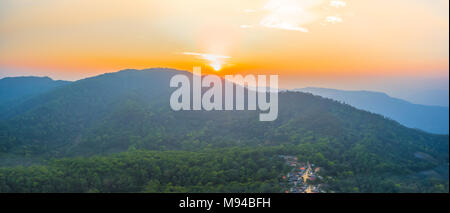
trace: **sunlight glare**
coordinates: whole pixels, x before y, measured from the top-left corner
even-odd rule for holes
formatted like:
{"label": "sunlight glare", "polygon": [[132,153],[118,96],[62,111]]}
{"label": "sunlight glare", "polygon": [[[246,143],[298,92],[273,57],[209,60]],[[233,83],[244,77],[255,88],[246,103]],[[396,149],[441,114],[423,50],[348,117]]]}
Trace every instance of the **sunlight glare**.
{"label": "sunlight glare", "polygon": [[196,56],[201,59],[209,62],[209,66],[210,66],[216,71],[220,71],[225,63],[225,60],[231,58],[230,56],[219,55],[213,54],[200,53],[192,52],[183,52],[184,55],[191,55]]}

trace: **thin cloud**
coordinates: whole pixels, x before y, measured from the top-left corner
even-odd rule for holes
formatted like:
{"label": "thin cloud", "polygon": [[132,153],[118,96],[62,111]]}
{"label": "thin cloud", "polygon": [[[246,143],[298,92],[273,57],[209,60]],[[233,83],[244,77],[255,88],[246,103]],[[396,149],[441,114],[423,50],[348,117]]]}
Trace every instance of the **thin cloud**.
{"label": "thin cloud", "polygon": [[187,55],[195,56],[200,59],[208,61],[210,66],[215,70],[218,71],[223,67],[223,64],[225,64],[226,59],[230,59],[232,57],[228,56],[220,55],[206,53],[188,52],[182,52],[182,54]]}
{"label": "thin cloud", "polygon": [[337,16],[328,16],[325,21],[328,23],[334,24],[343,22],[343,19]]}
{"label": "thin cloud", "polygon": [[271,28],[304,32],[308,32],[310,31],[305,27],[301,25],[309,23],[316,19],[316,14],[311,9],[319,5],[321,1],[310,1],[288,0],[271,0],[265,4],[263,9],[269,13],[260,21],[260,25],[264,27]]}
{"label": "thin cloud", "polygon": [[[242,11],[245,13],[251,13],[256,12],[265,14],[259,22],[258,26],[265,28],[304,32],[309,32],[308,25],[312,24],[319,20],[325,20],[319,23],[325,26],[328,23],[335,24],[343,21],[341,17],[335,16],[327,16],[327,13],[333,12],[332,10],[343,8],[347,6],[347,2],[340,0],[333,0],[329,1],[321,0],[268,0],[261,10],[246,9]],[[241,25],[240,27],[243,29],[253,28],[255,25]]]}
{"label": "thin cloud", "polygon": [[330,0],[330,5],[331,7],[340,8],[346,7],[347,3],[343,1],[335,0],[331,1]]}

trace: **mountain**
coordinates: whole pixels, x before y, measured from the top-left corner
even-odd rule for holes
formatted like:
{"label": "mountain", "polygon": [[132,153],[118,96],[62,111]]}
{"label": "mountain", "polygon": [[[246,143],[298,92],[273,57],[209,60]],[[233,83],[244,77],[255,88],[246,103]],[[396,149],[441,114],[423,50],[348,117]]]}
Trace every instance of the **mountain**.
{"label": "mountain", "polygon": [[55,88],[71,83],[67,81],[55,81],[48,77],[8,77],[6,78],[0,79],[0,111],[4,112],[4,111],[13,107],[10,105],[17,105],[23,101],[27,99],[35,96],[49,91]]}
{"label": "mountain", "polygon": [[[281,175],[283,171],[278,162],[268,163],[282,154],[294,155],[303,161],[313,162],[323,168],[324,181],[330,190],[340,192],[433,192],[448,191],[448,157],[449,135],[436,135],[405,127],[380,115],[357,109],[346,104],[301,92],[284,91],[279,94],[279,118],[272,122],[259,122],[259,111],[172,111],[169,105],[170,96],[175,89],[168,86],[172,75],[181,74],[193,78],[190,72],[168,69],[150,69],[145,70],[126,70],[76,81],[29,99],[14,108],[7,119],[0,121],[0,164],[9,168],[0,169],[0,190],[17,192],[30,190],[27,184],[41,181],[58,183],[36,191],[125,191],[139,191],[150,185],[169,184],[162,187],[177,190],[196,187],[196,191],[209,191],[201,186],[219,189],[223,184],[237,186],[241,184],[249,184],[254,180],[262,181],[260,187],[270,189],[264,185],[278,185],[282,180],[276,178],[276,174]],[[178,157],[161,161],[159,156],[170,155],[175,150],[182,156],[193,156],[183,167],[172,166],[186,161]],[[191,177],[194,172],[213,167],[219,167],[215,172],[208,170],[215,179]],[[244,166],[232,159],[254,159]],[[152,161],[157,160],[158,168],[147,168]],[[176,174],[173,181],[167,182],[164,178]],[[215,158],[207,153],[226,153]],[[260,161],[266,161],[268,167],[263,169]],[[424,175],[425,171],[433,171],[434,176]],[[213,157],[213,162],[206,164],[202,162]],[[136,180],[131,187],[127,179]],[[14,181],[26,177],[28,181]],[[28,167],[13,167],[21,164]],[[250,152],[241,153],[242,148]],[[139,150],[145,153],[137,153],[133,150]],[[73,183],[69,187],[63,183]],[[146,174],[154,169],[155,173]],[[78,188],[81,184],[86,187]]]}
{"label": "mountain", "polygon": [[413,104],[403,100],[391,97],[384,93],[367,91],[348,91],[332,89],[322,88],[306,87],[308,88],[296,89],[293,91],[299,91],[309,93],[342,102],[346,103],[359,109],[365,110],[382,115],[386,117],[394,120],[408,127],[420,129],[431,133],[442,134],[449,134],[449,108],[441,106],[432,106]]}
{"label": "mountain", "polygon": [[[441,106],[448,107],[449,105],[449,90],[441,89],[436,89],[432,90],[428,89],[421,89],[423,90],[419,90],[411,91],[405,94],[400,93],[398,97],[402,97],[404,99],[416,104],[426,105],[437,106]],[[448,84],[447,87],[448,89]]]}

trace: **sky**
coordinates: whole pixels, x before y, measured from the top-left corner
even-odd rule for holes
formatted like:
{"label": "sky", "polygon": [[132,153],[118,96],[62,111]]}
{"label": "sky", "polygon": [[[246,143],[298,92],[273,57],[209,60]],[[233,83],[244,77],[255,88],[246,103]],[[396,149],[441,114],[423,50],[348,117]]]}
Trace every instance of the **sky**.
{"label": "sky", "polygon": [[289,89],[310,86],[355,90],[372,90],[386,92],[391,95],[413,101],[411,97],[417,96],[415,102],[425,102],[426,96],[438,96],[442,93],[447,96],[446,101],[432,104],[448,105],[449,51],[449,0],[395,0],[385,1],[363,0],[206,0],[47,0],[1,0],[0,5],[0,77],[29,75],[48,76],[56,79],[75,80],[128,68],[141,69],[156,67],[166,67],[192,71],[192,66],[202,66],[205,73],[212,73],[220,75],[233,74],[280,74],[280,87]]}

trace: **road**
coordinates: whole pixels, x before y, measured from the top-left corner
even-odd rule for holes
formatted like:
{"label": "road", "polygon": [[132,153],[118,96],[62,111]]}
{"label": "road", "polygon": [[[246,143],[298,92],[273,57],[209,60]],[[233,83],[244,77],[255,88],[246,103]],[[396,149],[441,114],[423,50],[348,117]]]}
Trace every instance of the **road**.
{"label": "road", "polygon": [[[311,171],[311,166],[309,162],[307,164],[307,168],[302,177],[303,177],[304,184],[305,182],[306,184],[307,180],[309,180]],[[310,184],[305,191],[305,193],[312,193],[312,187]]]}

